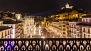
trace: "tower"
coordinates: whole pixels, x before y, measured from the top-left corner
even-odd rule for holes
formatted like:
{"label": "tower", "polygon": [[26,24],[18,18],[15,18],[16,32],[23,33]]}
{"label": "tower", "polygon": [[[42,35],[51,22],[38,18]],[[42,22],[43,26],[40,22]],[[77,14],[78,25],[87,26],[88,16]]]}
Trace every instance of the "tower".
{"label": "tower", "polygon": [[67,2],[66,4],[66,8],[69,8],[69,4]]}
{"label": "tower", "polygon": [[21,14],[16,14],[15,16],[17,20],[21,20]]}

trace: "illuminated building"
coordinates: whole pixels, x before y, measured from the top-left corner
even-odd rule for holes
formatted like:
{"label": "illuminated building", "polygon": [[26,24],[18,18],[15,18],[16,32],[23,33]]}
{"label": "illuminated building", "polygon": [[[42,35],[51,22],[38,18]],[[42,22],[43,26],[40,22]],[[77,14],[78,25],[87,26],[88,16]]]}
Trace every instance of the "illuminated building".
{"label": "illuminated building", "polygon": [[59,21],[59,26],[61,30],[60,29],[62,36],[67,37],[68,37],[68,21]]}
{"label": "illuminated building", "polygon": [[77,9],[72,6],[69,6],[68,2],[65,6],[66,7],[63,7],[60,9],[59,10],[57,13],[50,15],[50,18],[56,20],[60,20],[69,19],[82,18],[82,16],[86,16],[86,14],[84,14],[84,10],[82,9]]}
{"label": "illuminated building", "polygon": [[82,29],[81,31],[81,26],[77,25],[79,23],[74,21],[73,22],[69,22],[69,35],[68,36],[72,38],[81,38],[82,36],[82,32],[81,34]]}
{"label": "illuminated building", "polygon": [[0,26],[2,26],[3,22],[4,21],[0,21]]}
{"label": "illuminated building", "polygon": [[[83,37],[80,35],[81,34],[81,32],[79,33],[74,32],[74,34],[71,32],[71,34],[69,33],[69,23],[71,24],[71,23],[74,23],[73,25],[75,26],[78,27],[78,28],[76,28],[77,31],[82,28],[80,28],[80,26],[77,25],[76,26],[74,22],[76,21],[72,21],[72,22],[69,21],[74,19],[79,19],[79,18],[82,18],[82,16],[86,16],[87,14],[84,14],[84,10],[83,9],[75,9],[73,6],[69,6],[68,2],[65,7],[63,7],[57,13],[50,15],[49,19],[50,18],[50,20],[49,21],[50,23],[49,23],[50,26],[51,22],[54,22],[54,21],[59,21],[60,23],[59,23],[61,28],[61,34],[65,35],[67,37],[67,36],[71,36],[75,38],[80,38],[80,37]],[[65,26],[64,28],[62,27],[62,24],[64,24]],[[67,24],[65,23],[64,22],[67,22]],[[75,28],[72,29],[73,32],[73,29],[75,29]],[[51,19],[52,21],[50,21]],[[65,29],[63,30],[63,29]],[[63,23],[62,23],[63,22]],[[72,28],[72,27],[71,27]],[[78,29],[79,28],[79,29]],[[75,35],[76,34],[76,35]]]}
{"label": "illuminated building", "polygon": [[56,22],[57,21],[53,22],[49,25],[53,28],[53,29],[56,34],[60,36],[65,37],[65,38],[68,37],[68,27],[67,22],[69,21],[60,21]]}
{"label": "illuminated building", "polygon": [[42,26],[46,26],[46,17],[43,18],[45,19],[41,22]]}
{"label": "illuminated building", "polygon": [[10,27],[4,26],[0,26],[0,38],[12,38],[12,32],[11,34],[12,28]]}
{"label": "illuminated building", "polygon": [[25,38],[29,37],[32,33],[31,32],[34,28],[34,17],[30,16],[25,16],[24,19],[24,32]]}
{"label": "illuminated building", "polygon": [[73,6],[69,6],[69,4],[67,2],[65,6],[67,8],[71,8],[72,10]]}
{"label": "illuminated building", "polygon": [[22,19],[21,16],[23,15],[19,14],[15,14],[16,20],[18,20],[18,21]]}
{"label": "illuminated building", "polygon": [[3,21],[3,26],[13,27],[12,28],[12,35],[13,33],[12,38],[20,38],[20,35],[23,34],[23,28],[21,24],[23,23],[20,21],[16,21],[8,19],[1,20]]}
{"label": "illuminated building", "polygon": [[87,16],[83,16],[82,18],[82,22],[78,24],[77,25],[81,26],[82,30],[81,33],[82,31],[82,38],[91,38],[91,16],[89,15]]}
{"label": "illuminated building", "polygon": [[75,21],[77,22],[69,22],[69,33],[72,39],[73,38],[91,38],[91,16],[83,16],[81,20],[83,20],[81,22]]}

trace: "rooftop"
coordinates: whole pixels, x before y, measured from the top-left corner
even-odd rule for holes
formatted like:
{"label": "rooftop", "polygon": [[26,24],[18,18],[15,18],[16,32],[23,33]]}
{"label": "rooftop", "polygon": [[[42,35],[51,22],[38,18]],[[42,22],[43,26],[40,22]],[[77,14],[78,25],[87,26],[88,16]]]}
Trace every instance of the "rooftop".
{"label": "rooftop", "polygon": [[91,15],[86,15],[88,16],[84,16],[81,18],[91,18]]}
{"label": "rooftop", "polygon": [[65,19],[65,21],[76,22],[78,21],[78,18],[73,18],[75,19]]}
{"label": "rooftop", "polygon": [[4,19],[3,22],[3,24],[15,24],[23,22],[21,21],[16,21],[8,19]]}
{"label": "rooftop", "polygon": [[91,23],[78,23],[77,25],[87,26],[91,26]]}
{"label": "rooftop", "polygon": [[0,31],[7,30],[5,29],[10,29],[11,27],[4,26],[0,26]]}

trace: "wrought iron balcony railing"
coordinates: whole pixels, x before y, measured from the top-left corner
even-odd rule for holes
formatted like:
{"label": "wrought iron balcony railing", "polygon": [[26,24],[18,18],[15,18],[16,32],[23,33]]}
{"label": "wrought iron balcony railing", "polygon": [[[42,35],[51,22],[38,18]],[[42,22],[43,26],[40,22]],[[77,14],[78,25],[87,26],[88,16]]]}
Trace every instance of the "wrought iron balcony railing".
{"label": "wrought iron balcony railing", "polygon": [[90,51],[91,49],[91,39],[89,38],[44,38],[46,39],[40,38],[33,38],[29,39],[0,39],[0,51]]}

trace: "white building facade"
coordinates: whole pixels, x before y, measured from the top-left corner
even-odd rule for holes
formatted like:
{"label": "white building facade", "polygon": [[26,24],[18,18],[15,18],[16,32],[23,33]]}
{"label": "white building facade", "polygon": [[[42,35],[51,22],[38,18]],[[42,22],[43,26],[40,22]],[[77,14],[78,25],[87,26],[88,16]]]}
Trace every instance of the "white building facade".
{"label": "white building facade", "polygon": [[23,26],[25,38],[27,37],[31,37],[29,36],[32,34],[34,33],[31,33],[33,29],[35,27],[34,24],[34,17],[30,16],[25,16],[24,19],[24,28]]}
{"label": "white building facade", "polygon": [[80,22],[69,22],[69,33],[71,36],[71,38],[91,38],[91,16],[84,16],[84,18],[83,16],[81,20],[83,20],[79,23]]}

